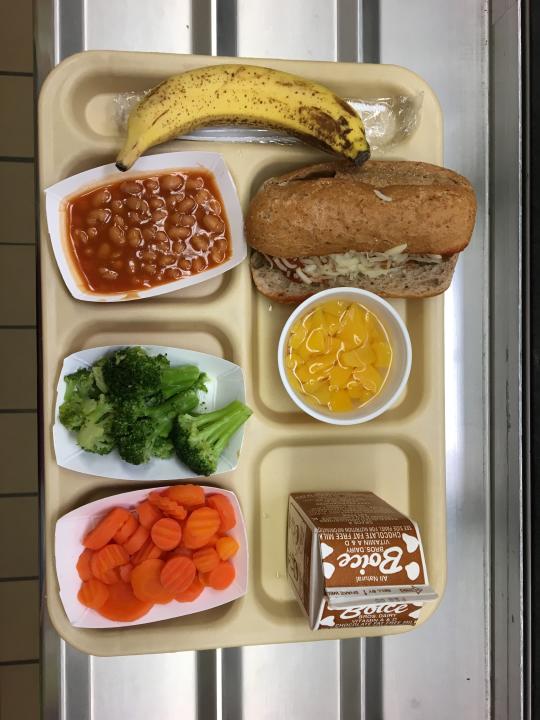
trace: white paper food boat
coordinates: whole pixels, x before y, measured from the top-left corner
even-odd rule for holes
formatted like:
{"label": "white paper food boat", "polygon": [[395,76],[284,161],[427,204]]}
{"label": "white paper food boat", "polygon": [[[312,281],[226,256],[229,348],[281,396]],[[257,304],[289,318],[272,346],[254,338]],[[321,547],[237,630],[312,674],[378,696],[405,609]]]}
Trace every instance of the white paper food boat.
{"label": "white paper food boat", "polygon": [[[63,279],[70,293],[77,299],[95,302],[118,302],[155,296],[180,290],[216,277],[240,264],[248,254],[244,233],[243,215],[234,183],[224,159],[217,152],[175,152],[144,156],[137,160],[136,169],[121,174],[112,163],[77,174],[55,184],[45,190],[47,224],[56,261]],[[231,257],[220,265],[195,275],[154,287],[133,292],[106,293],[92,292],[82,285],[78,273],[66,251],[67,238],[66,233],[67,223],[65,211],[67,200],[72,196],[109,182],[116,182],[122,179],[136,178],[156,172],[175,171],[199,167],[206,168],[213,173],[223,201],[229,225],[232,247]]]}
{"label": "white paper food boat", "polygon": [[[58,381],[53,438],[56,461],[62,467],[79,472],[107,478],[141,481],[157,481],[195,478],[199,477],[175,456],[169,459],[154,459],[142,465],[133,465],[124,461],[115,449],[109,455],[99,455],[85,451],[77,445],[75,433],[68,430],[59,422],[59,408],[65,396],[65,384],[64,377],[83,367],[89,368],[104,355],[126,346],[120,345],[93,348],[79,351],[65,358]],[[208,375],[207,393],[200,393],[203,411],[209,412],[222,407],[235,400],[245,402],[245,392],[243,372],[240,367],[224,359],[199,352],[163,346],[145,345],[142,347],[151,355],[166,354],[172,366],[193,364]],[[233,470],[237,467],[244,431],[244,426],[235,433],[219,460],[215,475]]]}
{"label": "white paper food boat", "polygon": [[55,558],[59,592],[67,617],[73,626],[84,628],[113,628],[143,624],[179,617],[208,610],[230,602],[244,596],[247,590],[248,572],[248,554],[246,528],[239,503],[234,493],[214,487],[202,486],[205,494],[221,494],[227,497],[234,507],[237,520],[236,526],[227,533],[239,543],[239,550],[230,560],[236,571],[235,581],[223,591],[217,591],[207,587],[195,601],[183,603],[174,600],[167,604],[155,604],[145,616],[133,622],[124,622],[112,621],[81,604],[77,597],[81,582],[76,567],[77,560],[84,549],[82,541],[86,534],[114,507],[120,506],[132,510],[140,502],[147,498],[150,491],[162,491],[168,486],[163,486],[124,493],[101,499],[78,508],[60,518],[56,523],[55,534]]}

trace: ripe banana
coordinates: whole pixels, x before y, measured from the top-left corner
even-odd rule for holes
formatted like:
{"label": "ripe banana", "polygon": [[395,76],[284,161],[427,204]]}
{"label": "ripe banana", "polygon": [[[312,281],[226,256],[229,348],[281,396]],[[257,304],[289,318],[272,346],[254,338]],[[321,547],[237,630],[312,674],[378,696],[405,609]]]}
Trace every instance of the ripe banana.
{"label": "ripe banana", "polygon": [[148,148],[206,125],[223,124],[239,124],[268,127],[294,134],[307,142],[343,156],[361,165],[369,156],[369,149],[362,120],[353,108],[324,86],[284,72],[257,66],[228,64],[200,68],[169,78],[154,88],[129,115],[127,139],[117,158],[116,166],[123,171],[129,169],[140,155]]}

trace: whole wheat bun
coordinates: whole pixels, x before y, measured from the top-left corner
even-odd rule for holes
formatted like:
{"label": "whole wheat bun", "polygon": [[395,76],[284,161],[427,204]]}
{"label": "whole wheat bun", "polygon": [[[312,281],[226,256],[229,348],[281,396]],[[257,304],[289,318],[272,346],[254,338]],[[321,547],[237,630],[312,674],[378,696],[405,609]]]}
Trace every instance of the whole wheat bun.
{"label": "whole wheat bun", "polygon": [[440,264],[427,264],[410,261],[387,275],[374,278],[359,276],[353,281],[346,277],[338,277],[325,284],[313,283],[309,285],[290,280],[284,273],[269,264],[263,255],[254,251],[251,256],[251,272],[257,290],[274,302],[297,304],[319,291],[332,287],[346,287],[351,286],[371,291],[383,297],[418,298],[425,298],[437,295],[445,291],[451,282],[458,255],[445,256]]}
{"label": "whole wheat bun", "polygon": [[466,178],[450,170],[423,162],[371,160],[359,167],[338,161],[309,166],[266,181],[251,201],[246,218],[247,243],[260,252],[279,257],[301,257],[353,251],[384,251],[406,242],[409,254],[430,254],[452,255],[464,249],[468,244],[475,224],[476,198],[471,184]]}

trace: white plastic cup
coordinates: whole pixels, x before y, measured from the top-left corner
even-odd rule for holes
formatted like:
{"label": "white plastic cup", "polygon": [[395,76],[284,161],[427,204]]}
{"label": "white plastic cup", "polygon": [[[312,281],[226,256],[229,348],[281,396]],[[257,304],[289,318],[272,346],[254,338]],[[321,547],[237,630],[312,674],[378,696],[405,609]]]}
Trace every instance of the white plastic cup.
{"label": "white plastic cup", "polygon": [[[306,413],[316,419],[333,425],[354,425],[369,421],[381,415],[394,405],[403,391],[409,377],[412,360],[412,351],[410,337],[405,324],[395,309],[384,299],[368,291],[355,288],[332,288],[320,292],[308,298],[294,310],[282,330],[278,347],[278,364],[281,380],[287,392],[296,405]],[[380,392],[363,406],[347,412],[335,412],[309,404],[303,399],[290,384],[284,363],[288,336],[291,328],[297,319],[329,299],[333,299],[359,303],[378,318],[386,330],[392,351],[392,361],[387,378]]]}

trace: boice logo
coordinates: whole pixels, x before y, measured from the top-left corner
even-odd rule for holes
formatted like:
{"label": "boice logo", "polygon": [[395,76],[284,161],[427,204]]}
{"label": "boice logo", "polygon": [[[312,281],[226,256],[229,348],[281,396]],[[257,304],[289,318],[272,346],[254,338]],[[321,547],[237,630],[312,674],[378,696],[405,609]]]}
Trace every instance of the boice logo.
{"label": "boice logo", "polygon": [[377,614],[393,614],[398,615],[406,612],[409,608],[409,604],[400,604],[390,603],[368,605],[357,607],[352,607],[342,611],[338,617],[342,620],[346,620],[355,619],[363,615],[366,616]]}
{"label": "boice logo", "polygon": [[337,557],[337,562],[339,567],[349,567],[353,569],[359,568],[360,575],[364,575],[368,567],[378,568],[380,573],[386,575],[398,573],[403,569],[401,562],[403,551],[399,546],[391,546],[382,553],[377,552],[369,554],[351,554],[346,552],[341,554]]}

